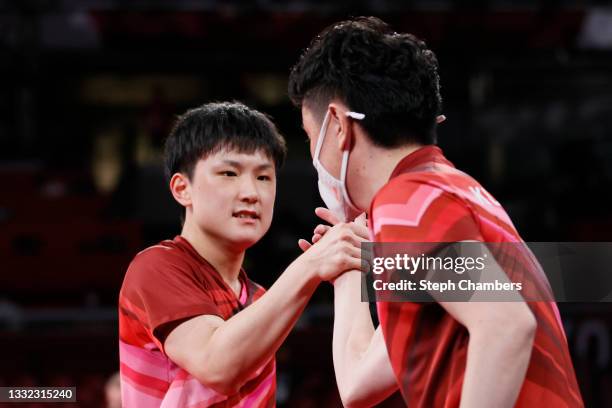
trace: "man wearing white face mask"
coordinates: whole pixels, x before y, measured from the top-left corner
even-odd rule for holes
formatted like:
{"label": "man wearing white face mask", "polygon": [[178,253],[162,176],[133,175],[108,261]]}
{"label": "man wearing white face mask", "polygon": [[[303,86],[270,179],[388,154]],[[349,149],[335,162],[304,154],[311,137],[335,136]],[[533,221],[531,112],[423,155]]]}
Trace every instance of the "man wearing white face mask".
{"label": "man wearing white face mask", "polygon": [[[343,149],[340,173],[340,179],[338,179],[328,172],[322,164],[319,159],[329,122],[329,112],[327,112],[323,121],[313,156],[313,164],[318,174],[318,185],[320,194],[328,209],[340,220],[345,222],[354,219],[354,217],[359,211],[352,202],[348,194],[346,186],[346,176],[348,165],[349,153],[349,149]],[[364,118],[364,114],[353,112],[345,112],[346,116],[360,120]]]}
{"label": "man wearing white face mask", "polygon": [[[329,209],[317,209],[317,214],[330,224],[354,219],[359,213],[367,212],[369,235],[374,242],[522,242],[521,238],[499,202],[470,176],[456,169],[436,145],[436,127],[442,120],[437,59],[424,43],[412,35],[394,32],[381,20],[369,17],[335,23],[317,36],[291,71],[288,93],[294,103],[301,108],[303,126],[309,138],[313,163],[319,175],[319,191]],[[333,354],[337,382],[343,403],[347,406],[372,406],[399,389],[406,404],[411,407],[504,407],[555,406],[578,407],[583,406],[556,304],[548,302],[526,302],[519,296],[515,302],[472,303],[466,302],[439,303],[377,302],[381,325],[374,329],[367,304],[360,301],[360,272],[343,274],[334,282],[335,300]],[[327,232],[329,227],[321,225],[315,229],[314,242]],[[301,249],[309,251],[309,243],[301,241]]]}

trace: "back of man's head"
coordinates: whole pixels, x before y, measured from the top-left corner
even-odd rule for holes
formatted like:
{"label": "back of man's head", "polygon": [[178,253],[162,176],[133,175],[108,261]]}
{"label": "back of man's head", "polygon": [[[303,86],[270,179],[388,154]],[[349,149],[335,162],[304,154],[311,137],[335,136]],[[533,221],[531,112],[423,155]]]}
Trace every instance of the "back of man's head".
{"label": "back of man's head", "polygon": [[374,144],[390,148],[414,143],[431,144],[436,142],[436,118],[441,110],[441,98],[439,88],[438,64],[434,53],[426,47],[425,43],[411,34],[393,32],[386,23],[376,17],[360,17],[355,19],[340,22],[328,27],[316,37],[291,71],[289,82],[289,96],[296,106],[305,106],[321,119],[325,113],[329,102],[334,98],[342,100],[350,110],[365,114],[365,119],[360,122]]}

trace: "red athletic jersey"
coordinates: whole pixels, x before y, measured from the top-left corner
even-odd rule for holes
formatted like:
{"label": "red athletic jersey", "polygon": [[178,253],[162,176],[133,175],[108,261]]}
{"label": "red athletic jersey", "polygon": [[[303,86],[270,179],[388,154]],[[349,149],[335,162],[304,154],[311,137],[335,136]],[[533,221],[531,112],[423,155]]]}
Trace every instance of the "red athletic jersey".
{"label": "red athletic jersey", "polygon": [[[474,179],[454,167],[436,146],[426,146],[405,157],[394,170],[389,181],[376,195],[370,207],[370,232],[375,242],[453,242],[471,240],[486,242],[523,242],[501,205]],[[458,407],[460,402],[469,336],[467,330],[436,303],[390,302],[377,302],[380,321],[392,367],[405,402],[410,407]],[[555,302],[528,302],[537,322],[537,329],[528,370],[516,406],[521,407],[579,407],[583,406],[560,317]],[[529,251],[503,255],[497,260],[509,277],[517,270],[525,270],[512,266],[518,262],[533,262]],[[538,280],[544,290],[549,289],[547,281]]]}
{"label": "red athletic jersey", "polygon": [[203,385],[186,371],[176,365],[166,356],[163,346],[166,335],[181,322],[199,315],[216,315],[226,320],[263,295],[264,289],[248,279],[243,270],[239,273],[243,291],[239,299],[217,272],[184,238],[178,236],[173,240],[164,241],[139,253],[131,263],[125,276],[119,298],[119,335],[121,384],[123,408],[232,407],[275,407],[275,363],[274,358],[258,369],[235,395],[223,395]]}

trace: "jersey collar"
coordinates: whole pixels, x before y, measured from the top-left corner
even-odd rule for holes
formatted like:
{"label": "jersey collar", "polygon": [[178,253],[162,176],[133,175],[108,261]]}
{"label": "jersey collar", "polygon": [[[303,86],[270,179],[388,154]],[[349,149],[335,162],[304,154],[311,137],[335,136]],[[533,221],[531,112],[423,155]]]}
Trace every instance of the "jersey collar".
{"label": "jersey collar", "polygon": [[435,145],[426,145],[421,147],[404,157],[396,166],[391,174],[390,179],[398,176],[401,174],[409,172],[418,171],[426,167],[430,167],[436,164],[443,164],[454,167],[452,163],[445,158],[441,149]]}
{"label": "jersey collar", "polygon": [[[201,256],[189,241],[185,238],[179,235],[174,237],[174,242],[185,250],[194,258],[201,264],[203,264],[208,270],[213,272],[218,281],[222,283],[229,291],[233,291],[230,287],[223,279],[220,273],[216,269],[208,260]],[[239,274],[239,279],[242,283],[243,287],[247,285],[247,276],[245,271],[241,266]]]}

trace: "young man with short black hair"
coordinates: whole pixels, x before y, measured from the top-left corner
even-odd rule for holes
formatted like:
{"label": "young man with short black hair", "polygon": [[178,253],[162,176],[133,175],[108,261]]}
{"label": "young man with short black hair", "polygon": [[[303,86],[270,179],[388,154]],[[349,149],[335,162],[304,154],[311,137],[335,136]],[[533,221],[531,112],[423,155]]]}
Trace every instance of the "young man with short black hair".
{"label": "young man with short black hair", "polygon": [[366,236],[360,236],[354,225],[341,224],[289,266],[267,292],[248,278],[242,266],[246,250],[257,242],[267,231],[271,223],[276,190],[276,172],[285,158],[285,143],[274,125],[265,115],[242,104],[225,102],[207,104],[189,111],[180,117],[167,141],[165,155],[171,193],[177,202],[185,208],[183,228],[179,236],[146,249],[136,256],[128,268],[120,294],[119,305],[121,384],[123,406],[127,408],[172,407],[273,407],[275,403],[275,369],[274,354],[286,337],[320,282],[333,279],[345,271],[359,267],[360,261],[359,244]]}
{"label": "young man with short black hair", "polygon": [[[309,137],[313,162],[319,174],[320,193],[329,209],[316,212],[329,223],[351,220],[359,213],[367,210],[370,236],[374,242],[523,242],[502,207],[477,181],[454,167],[435,144],[437,123],[442,122],[437,59],[424,43],[411,34],[394,32],[378,18],[364,17],[333,24],[316,37],[291,71],[289,89],[291,100],[301,109],[304,129]],[[346,406],[371,406],[384,399],[398,387],[408,407],[519,407],[550,406],[581,407],[582,403],[558,310],[554,302],[464,302],[376,302],[381,325],[374,329],[367,303],[360,303],[360,274],[352,271],[335,280],[334,367],[342,400]],[[316,228],[313,243],[325,237],[330,228],[322,225]],[[301,247],[308,252],[308,244]]]}

